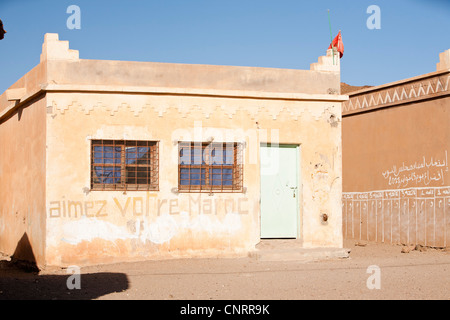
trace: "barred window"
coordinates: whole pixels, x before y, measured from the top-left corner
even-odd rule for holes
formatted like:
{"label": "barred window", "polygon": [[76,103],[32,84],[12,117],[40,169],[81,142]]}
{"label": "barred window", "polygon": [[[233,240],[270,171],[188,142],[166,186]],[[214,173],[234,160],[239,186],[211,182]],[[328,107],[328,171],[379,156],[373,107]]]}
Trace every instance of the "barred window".
{"label": "barred window", "polygon": [[179,142],[179,179],[178,188],[180,192],[242,192],[243,188],[243,178],[242,151],[243,147],[242,143],[205,143]]}
{"label": "barred window", "polygon": [[91,190],[158,190],[159,186],[159,173],[158,142],[154,141],[135,141],[113,140],[92,140],[91,145]]}

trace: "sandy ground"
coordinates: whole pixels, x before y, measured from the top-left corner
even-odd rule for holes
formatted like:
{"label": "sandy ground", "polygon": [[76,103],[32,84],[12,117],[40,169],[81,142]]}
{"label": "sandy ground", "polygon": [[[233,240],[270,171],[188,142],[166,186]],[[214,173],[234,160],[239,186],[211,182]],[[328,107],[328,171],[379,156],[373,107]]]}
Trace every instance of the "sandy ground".
{"label": "sandy ground", "polygon": [[[300,300],[311,299],[329,300],[366,299],[397,299],[406,300],[429,299],[450,300],[450,251],[430,249],[423,251],[414,250],[408,253],[401,253],[402,247],[369,243],[364,246],[355,245],[355,241],[345,241],[345,247],[351,249],[350,257],[346,259],[337,259],[322,261],[261,261],[254,258],[212,259],[193,259],[153,261],[94,266],[82,268],[79,282],[81,289],[68,290],[67,283],[70,276],[65,269],[44,270],[39,273],[29,273],[19,270],[4,259],[0,263],[0,300],[11,299],[35,299],[58,300],[64,299],[143,300]],[[368,289],[368,284],[375,286],[379,284],[379,288]],[[369,269],[373,265],[380,269]],[[78,283],[71,277],[72,284]]]}

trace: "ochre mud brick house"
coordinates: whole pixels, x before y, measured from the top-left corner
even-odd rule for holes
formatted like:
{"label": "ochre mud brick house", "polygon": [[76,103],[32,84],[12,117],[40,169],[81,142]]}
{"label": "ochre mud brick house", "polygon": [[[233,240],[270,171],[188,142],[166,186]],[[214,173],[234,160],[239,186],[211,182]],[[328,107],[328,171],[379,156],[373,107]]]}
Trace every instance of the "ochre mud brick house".
{"label": "ochre mud brick house", "polygon": [[299,70],[121,61],[84,60],[55,34],[46,34],[40,63],[0,96],[0,251],[20,259],[34,260],[38,266],[62,266],[183,257],[231,256],[251,252],[263,237],[297,239],[298,247],[342,247],[341,105],[348,97],[339,95],[340,79],[339,59],[330,50],[307,70]]}
{"label": "ochre mud brick house", "polygon": [[450,243],[450,173],[449,169],[450,151],[450,49],[440,54],[440,61],[435,72],[379,86],[369,88],[349,93],[349,100],[344,103],[343,110],[343,232],[345,238],[396,244],[419,245],[434,247],[448,247]]}

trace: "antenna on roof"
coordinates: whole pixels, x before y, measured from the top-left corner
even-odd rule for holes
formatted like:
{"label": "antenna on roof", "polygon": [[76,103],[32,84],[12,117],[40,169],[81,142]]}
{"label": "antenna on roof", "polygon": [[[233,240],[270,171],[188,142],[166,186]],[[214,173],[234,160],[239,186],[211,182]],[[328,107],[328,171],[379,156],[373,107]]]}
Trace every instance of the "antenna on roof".
{"label": "antenna on roof", "polygon": [[334,53],[333,38],[331,24],[330,14],[330,10],[328,8],[328,16],[330,31],[331,45],[332,49],[333,61],[333,66],[334,64]]}

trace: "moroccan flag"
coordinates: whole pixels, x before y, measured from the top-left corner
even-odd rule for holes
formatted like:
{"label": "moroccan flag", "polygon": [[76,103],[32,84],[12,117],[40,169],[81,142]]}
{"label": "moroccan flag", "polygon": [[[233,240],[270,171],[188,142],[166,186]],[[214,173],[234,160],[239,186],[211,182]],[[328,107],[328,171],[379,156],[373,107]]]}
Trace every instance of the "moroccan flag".
{"label": "moroccan flag", "polygon": [[330,45],[328,49],[332,49],[332,46],[337,49],[337,50],[340,54],[340,58],[342,58],[344,53],[344,46],[342,40],[341,32],[340,30],[337,36],[336,36]]}

